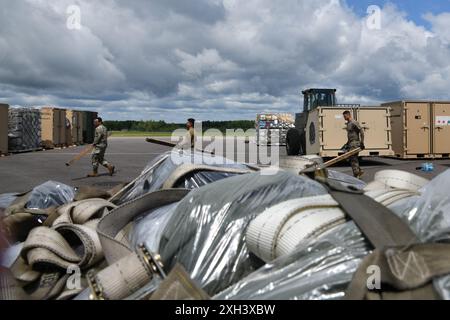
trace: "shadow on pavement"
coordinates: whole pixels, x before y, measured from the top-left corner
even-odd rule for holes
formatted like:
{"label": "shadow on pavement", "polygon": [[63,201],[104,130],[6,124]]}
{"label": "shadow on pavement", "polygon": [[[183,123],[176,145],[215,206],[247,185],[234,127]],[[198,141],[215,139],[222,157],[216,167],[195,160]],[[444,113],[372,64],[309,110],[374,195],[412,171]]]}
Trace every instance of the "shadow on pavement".
{"label": "shadow on pavement", "polygon": [[[391,166],[393,165],[382,161],[371,159],[364,159],[360,160],[360,166],[369,167],[389,166]],[[345,160],[332,166],[333,167],[346,167],[350,166],[350,162],[347,160]]]}
{"label": "shadow on pavement", "polygon": [[[72,181],[78,181],[88,179],[94,181],[92,182],[96,181],[94,180],[101,177],[108,177],[110,176],[109,173],[100,173],[102,174],[98,174],[98,176],[94,178],[90,177],[87,177],[87,173],[86,176],[81,177],[77,178],[73,178]],[[114,175],[118,173],[119,171],[116,170]],[[95,186],[95,183],[93,183],[94,184]]]}

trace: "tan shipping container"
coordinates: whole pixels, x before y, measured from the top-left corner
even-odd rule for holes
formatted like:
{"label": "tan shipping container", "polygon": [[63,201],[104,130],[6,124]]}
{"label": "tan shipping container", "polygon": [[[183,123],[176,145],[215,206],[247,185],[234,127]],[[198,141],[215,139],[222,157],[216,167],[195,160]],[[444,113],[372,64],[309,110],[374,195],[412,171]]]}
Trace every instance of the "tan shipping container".
{"label": "tan shipping container", "polygon": [[66,117],[68,121],[70,126],[68,127],[66,131],[66,140],[68,145],[78,144],[76,145],[83,144],[82,112],[80,111],[71,110],[67,110],[66,113]]}
{"label": "tan shipping container", "polygon": [[365,141],[366,149],[360,153],[360,156],[392,156],[391,137],[390,116],[389,109],[385,107],[356,107],[352,108],[346,107],[319,107],[310,112],[306,129],[306,154],[316,154],[322,157],[336,157],[342,153],[341,149],[347,141],[346,125],[343,116],[344,111],[349,110],[355,119],[360,122],[365,129]]}
{"label": "tan shipping container", "polygon": [[7,154],[8,152],[8,115],[9,105],[5,104],[0,104],[0,154]]}
{"label": "tan shipping container", "polygon": [[432,133],[432,152],[434,157],[445,158],[450,158],[450,102],[432,102],[431,105],[432,119],[431,123]]}
{"label": "tan shipping container", "polygon": [[57,108],[47,107],[41,108],[41,139],[43,143],[50,143],[54,146],[62,146],[66,145],[66,110]]}
{"label": "tan shipping container", "polygon": [[447,158],[450,156],[450,125],[450,102],[418,101],[400,101],[382,104],[391,108],[391,122],[393,137],[393,149],[396,157],[405,159],[436,158],[434,157]]}

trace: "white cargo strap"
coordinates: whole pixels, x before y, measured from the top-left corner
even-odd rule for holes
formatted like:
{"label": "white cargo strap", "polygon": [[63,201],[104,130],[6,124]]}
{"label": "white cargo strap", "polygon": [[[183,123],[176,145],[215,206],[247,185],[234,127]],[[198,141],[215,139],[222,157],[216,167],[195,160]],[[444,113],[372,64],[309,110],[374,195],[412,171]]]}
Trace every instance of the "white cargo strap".
{"label": "white cargo strap", "polygon": [[108,299],[115,300],[125,298],[150,281],[154,275],[158,273],[151,261],[149,255],[145,252],[145,248],[135,250],[119,240],[117,236],[119,235],[121,230],[131,221],[139,216],[159,207],[164,206],[179,201],[189,193],[189,190],[183,189],[170,189],[168,190],[162,190],[146,194],[115,209],[108,215],[103,218],[98,225],[97,230],[102,246],[104,254],[109,266],[98,273],[89,277],[91,289],[91,298],[98,299]]}
{"label": "white cargo strap", "polygon": [[297,247],[300,242],[313,236],[318,236],[333,227],[345,221],[345,215],[339,208],[339,204],[328,195],[318,196],[289,200],[276,205],[266,210],[251,222],[246,232],[246,240],[249,250],[266,262],[271,261],[282,255],[290,253]]}
{"label": "white cargo strap", "polygon": [[163,185],[162,189],[171,189],[175,187],[177,182],[188,174],[200,171],[218,172],[236,174],[243,174],[250,173],[254,171],[246,169],[239,169],[223,167],[218,167],[205,165],[191,164],[183,164],[176,168],[176,169],[168,178]]}
{"label": "white cargo strap", "polygon": [[396,202],[419,194],[418,192],[410,191],[412,190],[390,189],[386,189],[384,190],[374,190],[366,192],[365,193],[365,194],[386,207],[391,205]]}
{"label": "white cargo strap", "polygon": [[371,190],[388,189],[390,188],[417,191],[429,183],[429,180],[408,172],[397,170],[384,170],[376,173],[373,181],[366,186],[365,190],[369,191]]}

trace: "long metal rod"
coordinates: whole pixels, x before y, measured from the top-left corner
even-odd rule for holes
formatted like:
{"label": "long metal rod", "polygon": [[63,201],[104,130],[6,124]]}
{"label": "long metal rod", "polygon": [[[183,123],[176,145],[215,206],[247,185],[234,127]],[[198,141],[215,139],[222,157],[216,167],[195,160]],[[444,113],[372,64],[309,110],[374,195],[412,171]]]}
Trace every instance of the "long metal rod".
{"label": "long metal rod", "polygon": [[[177,145],[177,144],[170,142],[162,140],[151,138],[146,138],[146,141],[150,143],[166,146],[171,147],[176,147]],[[212,155],[216,155],[215,154],[214,152],[207,151],[203,149],[197,148],[195,150],[200,152],[205,153]]]}

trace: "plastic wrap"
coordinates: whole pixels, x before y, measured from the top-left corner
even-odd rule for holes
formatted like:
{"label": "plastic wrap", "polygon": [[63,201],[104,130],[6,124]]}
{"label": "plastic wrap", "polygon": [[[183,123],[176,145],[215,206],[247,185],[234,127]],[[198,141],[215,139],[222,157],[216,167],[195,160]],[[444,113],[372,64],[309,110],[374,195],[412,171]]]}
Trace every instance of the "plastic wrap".
{"label": "plastic wrap", "polygon": [[295,175],[281,170],[275,175],[266,176],[256,173],[234,177],[216,182],[192,191],[176,207],[163,232],[159,252],[169,270],[178,262],[188,271],[193,279],[210,295],[216,294],[244,277],[263,265],[264,263],[249,253],[248,249],[245,243],[245,231],[250,221],[269,207],[286,200],[307,196],[326,194],[325,188],[318,183],[305,177]]}
{"label": "plastic wrap", "polygon": [[15,193],[7,193],[5,194],[1,194],[0,197],[0,209],[5,209],[9,207],[17,198],[18,195]]}
{"label": "plastic wrap", "polygon": [[[450,242],[450,193],[447,191],[450,190],[450,169],[435,178],[421,190],[421,195],[400,201],[390,207],[395,213],[408,222],[421,241],[426,242]],[[434,285],[437,290],[443,299],[450,299],[450,275],[434,279]]]}
{"label": "plastic wrap", "polygon": [[289,256],[283,256],[267,264],[238,283],[215,296],[214,299],[228,299],[239,300],[246,299],[267,300],[281,300],[296,299],[300,300],[315,299],[339,299],[343,297],[346,289],[361,261],[369,253],[368,245],[358,229],[353,222],[348,222],[331,230],[319,238],[305,241]]}
{"label": "plastic wrap", "polygon": [[365,188],[367,184],[361,180],[354,177],[341,172],[332,170],[328,170],[328,179],[331,180],[338,182],[345,186],[352,186],[356,188],[361,190]]}
{"label": "plastic wrap", "polygon": [[74,188],[70,186],[57,182],[53,181],[49,181],[45,183],[38,186],[33,189],[29,197],[26,207],[29,209],[46,209],[54,206],[57,207],[73,201],[76,192]]}
{"label": "plastic wrap", "polygon": [[[352,221],[331,230],[324,236],[306,241],[291,255],[282,257],[266,265],[231,287],[216,295],[215,299],[338,299],[344,297],[344,290],[348,285],[359,263],[364,256],[369,253],[369,246]],[[439,241],[448,241],[450,234],[450,195],[447,191],[450,187],[450,169],[433,180],[421,190],[421,195],[399,201],[388,207],[395,213],[410,224],[412,229],[422,241],[432,242]],[[443,299],[450,299],[450,276],[445,276],[434,280],[434,285]]]}
{"label": "plastic wrap", "polygon": [[[119,204],[123,204],[147,193],[160,189],[164,183],[174,171],[178,167],[183,164],[202,164],[220,167],[224,167],[238,169],[249,169],[245,165],[236,163],[224,158],[217,156],[212,156],[207,154],[186,152],[181,153],[178,151],[170,151],[158,157],[150,162],[141,173],[146,173],[134,183],[134,186],[124,193],[118,201]],[[188,175],[184,181],[181,181],[177,187],[181,187],[191,189],[200,187],[209,183],[236,175],[230,173],[208,172],[200,171]]]}
{"label": "plastic wrap", "polygon": [[145,244],[147,249],[153,252],[158,252],[161,237],[163,231],[173,214],[176,207],[177,207],[178,203],[173,203],[171,204],[145,213],[134,221],[133,228],[130,234],[129,242],[133,248],[137,248],[141,243]]}

